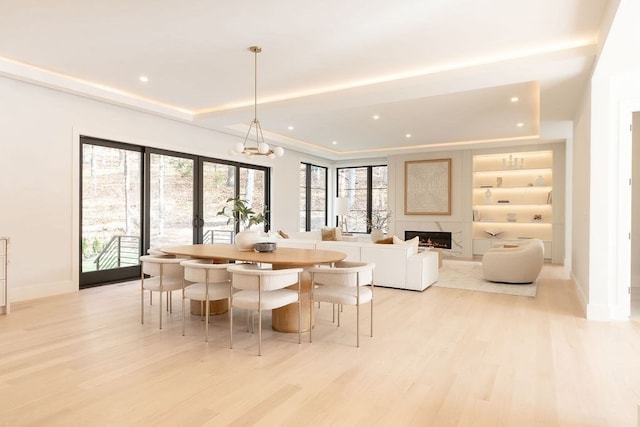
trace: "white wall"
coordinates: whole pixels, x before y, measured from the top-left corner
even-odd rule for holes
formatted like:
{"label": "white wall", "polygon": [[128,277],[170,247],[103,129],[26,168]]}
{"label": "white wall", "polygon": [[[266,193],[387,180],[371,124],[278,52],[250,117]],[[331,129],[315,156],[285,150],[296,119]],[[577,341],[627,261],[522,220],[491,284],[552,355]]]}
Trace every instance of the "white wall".
{"label": "white wall", "polygon": [[288,233],[299,231],[299,213],[301,208],[299,195],[300,191],[299,171],[301,162],[327,167],[328,181],[328,221],[331,225],[335,219],[333,208],[335,189],[335,170],[331,161],[295,151],[287,150],[285,156],[279,160],[284,160],[272,169],[272,181],[271,185],[272,201],[270,231],[282,230]]}
{"label": "white wall", "polygon": [[[0,235],[10,237],[9,274],[10,301],[17,301],[77,290],[79,232],[78,217],[78,151],[80,134],[219,158],[228,158],[228,148],[239,139],[173,120],[167,119],[5,78],[0,78],[0,121]],[[297,214],[290,207],[297,204],[299,158],[318,160],[289,150],[283,158],[260,163],[272,167],[272,198],[274,226],[285,229],[297,229]]]}
{"label": "white wall", "polygon": [[[636,49],[629,49],[633,42],[640,39],[640,28],[637,24],[637,18],[640,14],[640,2],[633,0],[621,0],[618,5],[612,2],[612,6],[618,6],[591,81],[590,141],[589,238],[589,258],[579,258],[580,266],[588,265],[588,284],[581,283],[581,287],[588,286],[587,318],[595,319],[627,318],[629,311],[629,293],[631,262],[629,234],[631,227],[630,215],[631,209],[631,191],[628,183],[631,176],[630,136],[631,111],[629,106],[640,99],[640,52]],[[579,268],[574,264],[574,273]],[[574,237],[579,233],[574,229]]]}
{"label": "white wall", "polygon": [[632,224],[631,263],[631,283],[634,296],[640,294],[640,258],[640,112],[633,113],[633,142],[632,151],[633,161],[632,184]]}
{"label": "white wall", "polygon": [[571,242],[571,270],[582,302],[582,306],[585,310],[589,299],[589,252],[590,231],[589,227],[590,183],[590,147],[591,143],[590,132],[591,121],[590,98],[590,91],[588,90],[583,99],[574,123],[573,142],[572,174],[570,178],[573,183],[573,191],[572,198],[568,203],[572,205],[571,214],[571,225],[572,229]]}

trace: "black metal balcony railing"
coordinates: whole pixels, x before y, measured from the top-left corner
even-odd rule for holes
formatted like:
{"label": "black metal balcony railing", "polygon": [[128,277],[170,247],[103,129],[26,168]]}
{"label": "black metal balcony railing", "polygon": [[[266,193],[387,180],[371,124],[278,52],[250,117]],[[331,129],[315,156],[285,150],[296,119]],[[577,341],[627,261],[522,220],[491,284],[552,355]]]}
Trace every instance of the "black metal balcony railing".
{"label": "black metal balcony railing", "polygon": [[[140,248],[140,238],[136,236],[115,235],[111,239],[94,261],[96,265],[96,270],[105,270],[123,267],[134,266],[139,264]],[[206,231],[203,237],[203,243],[207,244],[218,243],[233,243],[235,233],[231,230],[219,230],[211,229]]]}
{"label": "black metal balcony railing", "polygon": [[140,239],[136,236],[113,236],[109,242],[94,261],[96,265],[96,270],[103,270],[131,266],[139,265],[140,244]]}
{"label": "black metal balcony railing", "polygon": [[233,243],[234,237],[234,231],[230,230],[220,230],[210,229],[205,232],[203,236],[203,244],[224,243]]}

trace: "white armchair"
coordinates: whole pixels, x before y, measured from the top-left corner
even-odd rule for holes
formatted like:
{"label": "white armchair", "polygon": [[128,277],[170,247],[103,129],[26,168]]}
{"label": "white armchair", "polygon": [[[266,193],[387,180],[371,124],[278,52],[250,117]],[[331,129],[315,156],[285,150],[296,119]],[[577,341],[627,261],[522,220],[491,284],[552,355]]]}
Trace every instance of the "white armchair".
{"label": "white armchair", "polygon": [[514,247],[498,247],[489,249],[483,256],[482,262],[484,279],[489,281],[516,284],[532,283],[536,280],[542,268],[544,260],[544,247],[542,241],[538,239],[527,239],[520,242]]}

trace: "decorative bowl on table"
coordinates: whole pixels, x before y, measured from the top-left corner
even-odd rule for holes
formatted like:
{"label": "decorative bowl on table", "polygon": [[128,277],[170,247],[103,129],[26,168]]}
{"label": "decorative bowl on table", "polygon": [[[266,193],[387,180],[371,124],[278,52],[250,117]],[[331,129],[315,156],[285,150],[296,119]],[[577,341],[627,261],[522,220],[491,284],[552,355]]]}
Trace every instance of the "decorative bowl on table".
{"label": "decorative bowl on table", "polygon": [[272,252],[276,250],[276,243],[274,242],[259,242],[254,245],[254,247],[255,251],[260,252]]}

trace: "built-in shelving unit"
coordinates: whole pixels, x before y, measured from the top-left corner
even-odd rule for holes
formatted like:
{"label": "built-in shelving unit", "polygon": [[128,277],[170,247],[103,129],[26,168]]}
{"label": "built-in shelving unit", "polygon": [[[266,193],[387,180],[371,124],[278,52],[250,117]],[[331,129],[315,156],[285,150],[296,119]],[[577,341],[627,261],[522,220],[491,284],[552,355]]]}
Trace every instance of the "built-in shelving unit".
{"label": "built-in shelving unit", "polygon": [[0,237],[0,314],[9,314],[9,306],[8,289],[7,276],[8,238],[4,237]]}
{"label": "built-in shelving unit", "polygon": [[545,243],[545,258],[551,258],[551,252],[553,236],[553,152],[549,151],[537,151],[474,155],[473,160],[472,206],[473,210],[473,255],[481,255],[492,246],[520,239],[539,238]]}

